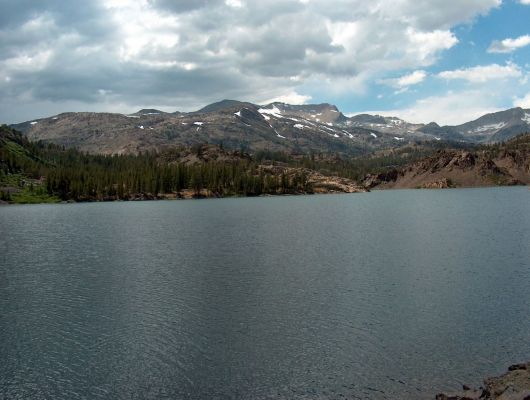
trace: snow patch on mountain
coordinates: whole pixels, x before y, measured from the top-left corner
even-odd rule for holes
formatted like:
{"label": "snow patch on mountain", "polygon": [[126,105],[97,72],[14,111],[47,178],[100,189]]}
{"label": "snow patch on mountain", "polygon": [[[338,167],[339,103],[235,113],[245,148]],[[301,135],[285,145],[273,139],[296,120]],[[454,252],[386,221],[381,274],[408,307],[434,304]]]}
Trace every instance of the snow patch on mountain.
{"label": "snow patch on mountain", "polygon": [[335,130],[326,126],[322,126],[322,128],[332,132],[335,132]]}
{"label": "snow patch on mountain", "polygon": [[524,118],[523,116],[522,121],[528,124],[530,124],[530,114],[526,113],[525,112]]}
{"label": "snow patch on mountain", "polygon": [[468,132],[471,133],[477,133],[489,131],[493,130],[497,130],[501,129],[507,125],[507,123],[505,122],[501,122],[499,123],[480,126]]}
{"label": "snow patch on mountain", "polygon": [[287,138],[279,134],[277,130],[269,123],[270,128],[273,129],[273,130],[276,134],[278,137],[282,138],[286,139],[284,138]]}
{"label": "snow patch on mountain", "polygon": [[268,120],[269,119],[265,116],[267,115],[271,115],[277,118],[282,118],[281,112],[280,108],[279,110],[276,106],[273,106],[272,109],[262,108],[258,109],[258,112],[263,115],[266,120]]}

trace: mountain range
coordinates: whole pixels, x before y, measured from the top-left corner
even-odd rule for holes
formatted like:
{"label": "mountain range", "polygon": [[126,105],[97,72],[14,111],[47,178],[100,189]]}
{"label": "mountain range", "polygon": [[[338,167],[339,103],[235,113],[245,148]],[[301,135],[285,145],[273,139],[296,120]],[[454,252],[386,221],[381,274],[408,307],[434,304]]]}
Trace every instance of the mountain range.
{"label": "mountain range", "polygon": [[69,112],[50,117],[11,125],[33,141],[42,141],[75,148],[90,153],[115,154],[135,154],[146,151],[160,151],[176,145],[189,146],[202,143],[216,144],[228,148],[253,152],[261,150],[284,151],[300,153],[317,152],[331,152],[355,155],[365,154],[378,150],[404,146],[408,144],[429,141],[454,141],[479,144],[501,142],[530,131],[530,109],[515,108],[485,115],[475,120],[456,126],[441,126],[433,122],[426,124],[414,124],[395,117],[361,114],[348,117],[338,110],[336,106],[328,104],[293,105],[277,102],[265,105],[260,105],[232,100],[225,100],[209,105],[195,112],[178,112],[169,113],[154,109],[144,109],[132,114],[82,112]]}

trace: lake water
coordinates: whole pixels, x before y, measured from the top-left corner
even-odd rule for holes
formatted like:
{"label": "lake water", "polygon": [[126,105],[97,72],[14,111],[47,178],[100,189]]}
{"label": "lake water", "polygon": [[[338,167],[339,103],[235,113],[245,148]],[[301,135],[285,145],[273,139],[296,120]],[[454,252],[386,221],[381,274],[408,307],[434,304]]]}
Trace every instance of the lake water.
{"label": "lake water", "polygon": [[363,194],[206,200],[22,206],[0,206],[0,399],[255,399],[432,398],[440,390],[459,389],[462,383],[480,385],[483,376],[503,372],[509,364],[530,359],[530,191],[526,188],[492,188],[488,189],[383,191]]}

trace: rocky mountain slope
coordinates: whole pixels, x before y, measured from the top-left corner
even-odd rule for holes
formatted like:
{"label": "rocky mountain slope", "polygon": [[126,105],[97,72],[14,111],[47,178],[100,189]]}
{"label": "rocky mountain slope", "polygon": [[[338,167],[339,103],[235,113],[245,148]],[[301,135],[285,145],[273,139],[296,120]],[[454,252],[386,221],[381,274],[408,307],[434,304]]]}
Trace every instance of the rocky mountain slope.
{"label": "rocky mountain slope", "polygon": [[440,140],[435,133],[424,132],[420,129],[426,125],[422,124],[412,124],[396,117],[386,117],[378,115],[360,114],[349,118],[346,122],[347,125],[369,129],[385,133],[392,134],[403,137],[415,137],[422,140],[422,138]]}
{"label": "rocky mountain slope", "polygon": [[457,150],[448,149],[440,150],[433,155],[422,160],[410,164],[402,168],[390,168],[384,172],[367,176],[364,182],[367,187],[374,188],[434,188],[465,187],[505,185],[530,184],[530,133],[512,139],[506,143],[484,146],[475,151]]}
{"label": "rocky mountain slope", "polygon": [[390,128],[405,125],[396,118],[384,126],[367,123],[346,117],[334,105],[324,104],[303,106],[274,103],[264,106],[230,100],[225,100],[210,105],[196,112],[186,113],[166,113],[151,109],[145,109],[129,115],[102,113],[65,113],[55,116],[13,125],[15,129],[22,131],[32,141],[38,140],[80,149],[92,153],[115,154],[133,154],[148,150],[158,150],[177,145],[190,145],[201,143],[222,144],[225,148],[244,149],[252,152],[265,149],[276,151],[303,152],[337,152],[347,154],[362,154],[379,149],[400,146],[419,139],[434,140],[434,135],[422,133],[415,135],[411,127],[409,131]]}
{"label": "rocky mountain slope", "polygon": [[445,126],[441,127],[435,123],[431,123],[423,127],[419,127],[419,131],[428,134],[432,134],[444,139],[461,140],[477,143],[493,143],[507,140],[522,133],[530,132],[530,109],[514,108],[507,110],[485,115],[473,121],[456,126]]}
{"label": "rocky mountain slope", "polygon": [[326,168],[319,169],[322,163],[307,164],[309,158],[302,160],[287,157],[284,161],[267,160],[262,153],[259,159],[239,150],[228,150],[212,144],[200,144],[190,147],[180,146],[171,148],[159,153],[146,153],[139,155],[116,156],[92,155],[54,145],[31,142],[18,132],[6,126],[0,126],[0,203],[34,203],[68,201],[96,201],[245,196],[326,193],[352,193],[369,191],[352,179],[330,171]]}
{"label": "rocky mountain slope", "polygon": [[54,143],[92,153],[113,154],[136,154],[140,152],[154,150],[158,151],[177,145],[192,145],[200,143],[221,144],[227,148],[242,149],[252,152],[260,150],[284,151],[301,153],[322,152],[360,155],[383,149],[394,148],[421,141],[457,141],[475,143],[488,143],[506,140],[519,134],[530,131],[530,111],[517,108],[484,116],[476,120],[462,125],[441,127],[435,123],[425,124],[412,124],[395,117],[363,114],[347,117],[331,104],[295,105],[272,103],[264,106],[232,100],[224,100],[205,107],[195,112],[184,113],[180,112],[168,113],[153,109],[144,109],[129,115],[105,113],[65,113],[51,117],[12,125],[16,129],[25,133],[30,140]]}

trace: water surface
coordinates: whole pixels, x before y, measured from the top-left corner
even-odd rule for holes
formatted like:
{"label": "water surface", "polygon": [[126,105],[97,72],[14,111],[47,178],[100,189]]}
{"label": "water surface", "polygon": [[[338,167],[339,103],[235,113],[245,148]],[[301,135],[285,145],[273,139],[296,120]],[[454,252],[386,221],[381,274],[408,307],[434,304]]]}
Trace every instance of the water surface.
{"label": "water surface", "polygon": [[509,364],[530,358],[530,193],[525,187],[434,191],[406,190],[363,194],[206,200],[23,206],[0,206],[0,399],[127,399],[174,398],[207,399],[432,398],[436,392],[466,383],[479,385],[483,376],[503,372]]}

